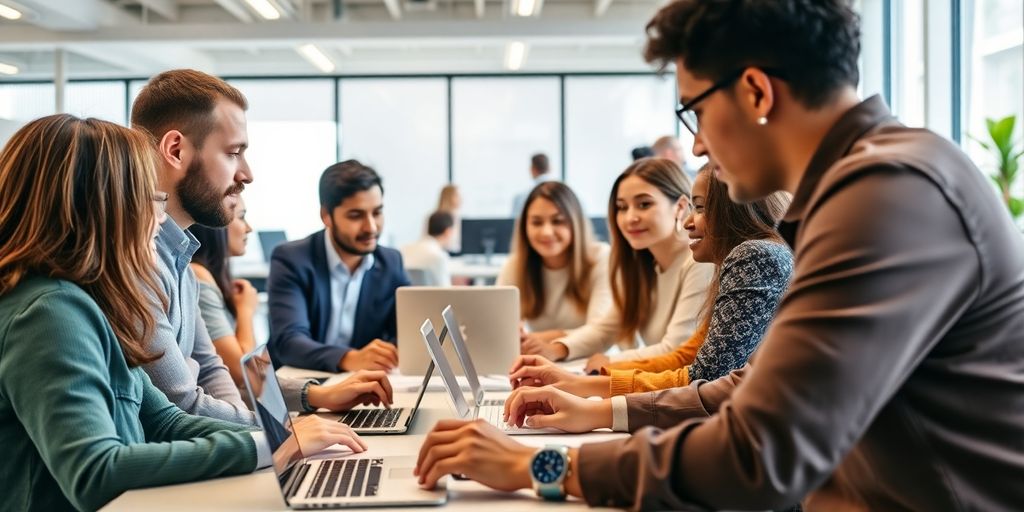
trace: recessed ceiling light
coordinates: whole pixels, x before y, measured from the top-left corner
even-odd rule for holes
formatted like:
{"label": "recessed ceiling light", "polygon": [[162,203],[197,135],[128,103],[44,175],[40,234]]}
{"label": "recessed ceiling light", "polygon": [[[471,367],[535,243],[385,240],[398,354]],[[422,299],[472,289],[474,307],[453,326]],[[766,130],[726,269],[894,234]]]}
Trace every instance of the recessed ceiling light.
{"label": "recessed ceiling light", "polygon": [[517,41],[508,44],[506,48],[505,57],[505,66],[507,70],[516,71],[521,69],[525,62],[527,50],[528,49],[526,43]]}
{"label": "recessed ceiling light", "polygon": [[14,65],[0,62],[0,74],[14,75],[19,73],[19,68]]}
{"label": "recessed ceiling light", "polygon": [[0,3],[0,17],[5,18],[11,20],[17,20],[23,17],[22,12],[15,8],[5,4]]}
{"label": "recessed ceiling light", "polygon": [[335,65],[315,44],[305,44],[297,48],[297,51],[311,63],[323,72],[325,73],[329,73],[335,70]]}
{"label": "recessed ceiling light", "polygon": [[512,5],[512,13],[518,16],[524,17],[533,16],[538,14],[542,5],[543,0],[513,0]]}
{"label": "recessed ceiling light", "polygon": [[281,14],[276,7],[267,0],[246,0],[247,4],[251,7],[262,17],[267,20],[276,20],[280,18]]}

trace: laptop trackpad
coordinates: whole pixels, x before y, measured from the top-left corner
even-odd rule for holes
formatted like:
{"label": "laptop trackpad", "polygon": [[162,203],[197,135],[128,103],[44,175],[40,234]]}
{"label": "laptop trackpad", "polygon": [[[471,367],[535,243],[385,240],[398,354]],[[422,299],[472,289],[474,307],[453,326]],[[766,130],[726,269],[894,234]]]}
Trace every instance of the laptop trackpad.
{"label": "laptop trackpad", "polygon": [[389,472],[389,479],[411,479],[415,478],[413,472],[414,468],[410,467],[400,467],[396,468],[391,468]]}

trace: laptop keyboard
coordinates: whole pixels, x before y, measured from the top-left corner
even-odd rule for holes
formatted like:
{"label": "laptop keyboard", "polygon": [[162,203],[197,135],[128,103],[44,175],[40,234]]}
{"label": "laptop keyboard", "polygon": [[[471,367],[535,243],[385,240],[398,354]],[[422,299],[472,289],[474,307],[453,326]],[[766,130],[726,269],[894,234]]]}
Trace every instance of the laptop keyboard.
{"label": "laptop keyboard", "polygon": [[374,408],[372,409],[356,409],[346,412],[338,421],[346,424],[355,429],[386,428],[391,428],[396,427],[403,408],[388,409],[380,408]]}
{"label": "laptop keyboard", "polygon": [[505,423],[503,418],[504,414],[504,408],[499,406],[487,405],[488,401],[484,400],[484,405],[478,409],[478,418],[483,419],[490,424],[495,426],[504,431],[513,430],[518,429],[514,426],[511,426]]}
{"label": "laptop keyboard", "polygon": [[338,459],[325,461],[320,467],[307,494],[307,498],[360,497],[370,497],[378,495],[382,476],[383,459]]}

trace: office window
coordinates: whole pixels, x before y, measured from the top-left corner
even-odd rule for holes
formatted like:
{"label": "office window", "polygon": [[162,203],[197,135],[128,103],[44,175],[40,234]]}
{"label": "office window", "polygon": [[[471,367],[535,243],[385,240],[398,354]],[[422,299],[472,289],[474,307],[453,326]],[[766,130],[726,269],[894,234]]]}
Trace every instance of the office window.
{"label": "office window", "polygon": [[66,91],[66,112],[81,117],[92,117],[127,126],[127,108],[125,102],[125,84],[121,81],[113,81],[109,82],[72,82],[68,84]]}
{"label": "office window", "polygon": [[676,102],[674,76],[668,75],[662,77],[647,76],[625,77],[566,77],[566,181],[579,196],[588,216],[606,216],[608,197],[614,180],[632,161],[630,150],[643,144],[649,146],[661,135],[675,135],[677,121],[673,108]]}
{"label": "office window", "polygon": [[[963,126],[966,134],[984,140],[988,140],[985,118],[1000,118],[1010,115],[1017,115],[1015,135],[1019,146],[1024,140],[1024,41],[1024,4],[1019,0],[974,0],[966,2],[963,7],[964,49],[963,89],[965,114]],[[964,136],[961,143],[986,174],[991,174],[994,169],[994,159],[977,143]],[[1018,195],[1024,194],[1024,180],[1018,179]]]}
{"label": "office window", "polygon": [[55,112],[55,92],[53,83],[44,83],[42,84],[0,84],[0,119],[26,122]]}
{"label": "office window", "polygon": [[561,173],[561,151],[560,128],[561,109],[559,79],[555,77],[514,77],[510,78],[456,78],[452,80],[453,179],[463,192],[463,217],[509,217],[512,213],[514,196],[530,189],[532,182],[529,174],[530,156],[538,151],[548,155],[552,174],[558,178]]}
{"label": "office window", "polygon": [[925,0],[905,0],[893,5],[893,35],[892,40],[893,78],[893,90],[892,109],[901,122],[909,126],[921,127],[926,126],[926,76],[925,71],[926,59]]}
{"label": "office window", "polygon": [[[323,227],[319,214],[318,179],[323,170],[336,161],[337,130],[334,120],[334,81],[327,79],[259,79],[229,81],[246,96],[249,106],[247,113],[249,144],[247,158],[255,178],[243,194],[248,210],[247,219],[255,230],[284,230],[290,239],[302,238]],[[259,259],[258,237],[250,236],[247,260]]]}
{"label": "office window", "polygon": [[[384,186],[385,221],[381,244],[397,248],[414,241],[424,234],[427,216],[436,208],[440,189],[448,182],[447,80],[442,78],[410,78],[406,79],[342,79],[339,84],[340,106],[340,132],[342,159],[354,158],[374,168],[382,177]],[[478,192],[474,190],[463,190],[464,197]]]}

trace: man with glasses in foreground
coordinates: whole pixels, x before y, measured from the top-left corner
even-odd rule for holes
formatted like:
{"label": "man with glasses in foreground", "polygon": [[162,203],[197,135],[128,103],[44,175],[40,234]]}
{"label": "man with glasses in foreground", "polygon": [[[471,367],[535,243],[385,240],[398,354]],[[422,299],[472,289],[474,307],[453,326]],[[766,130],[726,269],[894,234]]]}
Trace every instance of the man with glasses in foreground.
{"label": "man with glasses in foreground", "polygon": [[860,33],[858,17],[843,0],[677,0],[663,8],[648,25],[647,60],[675,65],[681,96],[680,118],[695,135],[694,154],[712,156],[734,202],[750,201],[784,189],[795,196],[779,229],[796,254],[794,281],[750,366],[712,382],[698,381],[689,387],[593,402],[550,388],[517,388],[505,408],[515,424],[531,413],[529,424],[579,432],[606,426],[634,432],[632,438],[572,448],[550,447],[536,453],[479,423],[441,422],[426,439],[417,470],[425,486],[447,473],[462,474],[498,489],[536,486],[545,497],[583,496],[591,505],[626,505],[638,509],[760,509],[789,507],[801,501],[806,510],[1012,510],[1024,503],[1024,260],[1024,241],[984,177],[956,146],[929,131],[903,128],[877,96],[861,102],[856,95]]}

